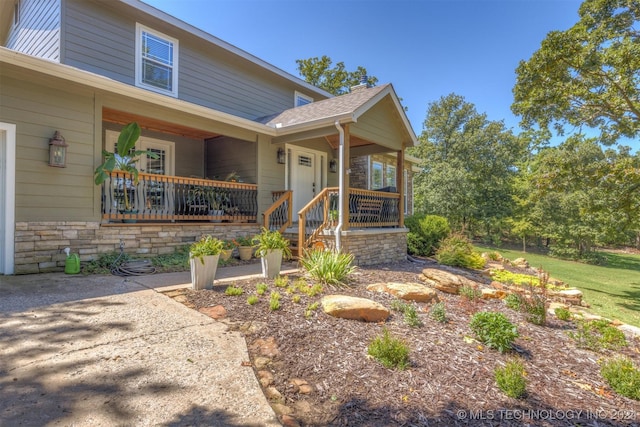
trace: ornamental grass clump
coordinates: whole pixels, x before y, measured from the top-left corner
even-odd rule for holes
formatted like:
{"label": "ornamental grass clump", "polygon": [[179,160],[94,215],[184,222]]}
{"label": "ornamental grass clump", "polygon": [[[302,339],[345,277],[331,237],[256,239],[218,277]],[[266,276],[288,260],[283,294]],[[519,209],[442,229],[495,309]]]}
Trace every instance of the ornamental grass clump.
{"label": "ornamental grass clump", "polygon": [[346,285],[349,275],[355,271],[355,267],[352,265],[354,258],[353,254],[327,250],[317,249],[310,251],[306,251],[300,261],[300,263],[307,272],[309,276],[323,284],[334,286],[341,286]]}
{"label": "ornamental grass clump", "polygon": [[507,361],[504,367],[496,368],[494,374],[497,385],[507,396],[518,399],[524,396],[526,392],[526,382],[524,366],[522,362],[518,359],[512,359]]}
{"label": "ornamental grass clump", "polygon": [[409,364],[409,348],[402,340],[391,337],[388,330],[385,328],[382,336],[375,337],[368,347],[368,354],[378,361],[387,368],[393,369],[404,370]]}
{"label": "ornamental grass clump", "polygon": [[504,314],[497,312],[485,312],[475,313],[470,323],[470,327],[480,342],[484,343],[487,347],[495,349],[502,353],[509,351],[512,348],[514,340],[519,336],[516,326],[511,323]]}

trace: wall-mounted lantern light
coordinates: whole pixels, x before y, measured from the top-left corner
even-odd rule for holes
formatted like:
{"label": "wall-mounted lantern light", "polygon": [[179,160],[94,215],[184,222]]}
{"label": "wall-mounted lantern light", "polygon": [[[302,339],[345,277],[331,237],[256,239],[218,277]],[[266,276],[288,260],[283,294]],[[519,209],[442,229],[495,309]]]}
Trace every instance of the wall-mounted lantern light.
{"label": "wall-mounted lantern light", "polygon": [[337,171],[337,161],[334,159],[333,159],[329,161],[329,171],[333,173],[336,173]]}
{"label": "wall-mounted lantern light", "polygon": [[277,163],[280,164],[285,164],[286,162],[286,154],[285,150],[281,147],[279,147],[277,153]]}
{"label": "wall-mounted lantern light", "polygon": [[66,153],[68,145],[65,141],[64,137],[57,130],[49,141],[49,150],[50,154],[49,161],[49,166],[62,168],[66,167]]}

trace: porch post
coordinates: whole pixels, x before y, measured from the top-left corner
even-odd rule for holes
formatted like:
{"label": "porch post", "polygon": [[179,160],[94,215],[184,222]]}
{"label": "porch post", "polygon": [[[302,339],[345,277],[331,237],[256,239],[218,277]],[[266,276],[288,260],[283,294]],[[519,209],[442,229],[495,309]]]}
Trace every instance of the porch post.
{"label": "porch post", "polygon": [[351,170],[350,169],[350,137],[349,124],[344,124],[344,156],[343,154],[344,163],[340,172],[343,176],[344,189],[345,189],[344,193],[339,196],[343,198],[343,204],[344,208],[342,213],[343,217],[341,221],[343,225],[341,230],[348,230],[349,226],[350,210],[349,206],[350,192],[350,183],[349,178]]}
{"label": "porch post", "polygon": [[405,199],[404,190],[404,150],[398,150],[397,155],[396,176],[397,190],[399,193],[399,226],[402,227],[404,226],[404,197]]}

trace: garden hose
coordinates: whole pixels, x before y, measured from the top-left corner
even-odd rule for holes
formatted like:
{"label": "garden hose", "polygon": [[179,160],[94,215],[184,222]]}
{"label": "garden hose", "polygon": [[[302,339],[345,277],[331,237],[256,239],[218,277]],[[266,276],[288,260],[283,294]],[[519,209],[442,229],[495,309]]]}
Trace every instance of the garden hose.
{"label": "garden hose", "polygon": [[151,274],[155,274],[156,270],[149,260],[136,260],[123,262],[121,259],[124,255],[124,243],[120,242],[120,253],[111,265],[110,270],[111,274],[118,276],[139,276]]}

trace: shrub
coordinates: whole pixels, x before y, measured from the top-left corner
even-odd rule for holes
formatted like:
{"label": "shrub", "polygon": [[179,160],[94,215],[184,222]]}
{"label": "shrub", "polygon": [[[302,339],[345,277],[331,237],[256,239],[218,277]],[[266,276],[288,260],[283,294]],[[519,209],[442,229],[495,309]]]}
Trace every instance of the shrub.
{"label": "shrub", "polygon": [[546,322],[546,315],[547,313],[546,308],[547,298],[546,285],[543,285],[538,289],[531,285],[528,286],[529,294],[521,299],[521,311],[526,314],[526,320],[531,323],[538,325],[544,325]]}
{"label": "shrub", "polygon": [[555,316],[560,320],[564,321],[568,321],[571,320],[572,316],[571,312],[567,309],[562,307],[556,307],[554,311]]}
{"label": "shrub", "polygon": [[436,254],[436,258],[440,264],[475,269],[480,269],[484,267],[485,261],[479,253],[475,252],[473,246],[467,237],[461,234],[453,234],[443,240]]}
{"label": "shrub", "polygon": [[418,214],[405,218],[405,225],[409,230],[407,237],[407,242],[408,252],[415,255],[428,256],[433,255],[439,247],[440,243],[450,232],[450,227],[446,218],[440,216],[432,215]]}
{"label": "shrub", "polygon": [[335,286],[345,284],[349,276],[356,269],[352,264],[354,258],[353,254],[326,250],[318,249],[310,251],[306,251],[300,262],[300,263],[310,276],[321,283]]}
{"label": "shrub", "polygon": [[623,332],[613,326],[607,320],[602,319],[590,321],[578,320],[576,323],[577,328],[575,332],[569,332],[569,336],[576,341],[576,345],[581,348],[585,348],[597,352],[608,349],[615,350],[619,349],[627,345],[626,339]]}
{"label": "shrub", "polygon": [[469,301],[475,301],[481,298],[482,294],[482,292],[474,287],[465,285],[459,288],[459,295]]}
{"label": "shrub", "polygon": [[240,295],[244,292],[242,288],[236,287],[232,285],[229,285],[225,290],[225,295],[230,296],[238,296]]}
{"label": "shrub", "polygon": [[443,302],[439,302],[434,304],[431,308],[429,312],[432,318],[441,323],[446,323],[448,320],[446,314],[446,310]]}
{"label": "shrub", "polygon": [[409,364],[409,348],[402,340],[391,337],[387,329],[385,328],[382,336],[375,337],[368,347],[368,354],[380,362],[384,366],[391,369],[395,369],[404,370]]}
{"label": "shrub", "polygon": [[619,357],[602,363],[601,374],[613,390],[617,393],[628,398],[636,400],[640,400],[640,370],[634,367],[631,360],[625,357]]}
{"label": "shrub", "polygon": [[504,367],[496,368],[494,373],[496,382],[499,388],[508,396],[516,399],[524,396],[526,392],[526,383],[524,367],[521,361],[517,359],[513,359],[508,361],[507,361]]}
{"label": "shrub", "polygon": [[252,295],[247,298],[247,303],[250,305],[254,305],[259,302],[259,297],[256,295]]}
{"label": "shrub", "polygon": [[488,347],[495,349],[503,353],[511,349],[514,341],[518,336],[517,328],[508,320],[504,314],[497,312],[481,312],[474,315],[470,323],[470,327],[478,339]]}
{"label": "shrub", "polygon": [[281,295],[277,292],[272,292],[270,296],[270,309],[271,311],[275,311],[280,309],[280,299]]}
{"label": "shrub", "polygon": [[260,283],[256,285],[256,291],[258,295],[264,295],[268,289],[268,285],[265,283]]}
{"label": "shrub", "polygon": [[522,301],[522,297],[518,294],[511,293],[513,294],[508,294],[504,300],[507,307],[513,310],[519,311],[521,309]]}

